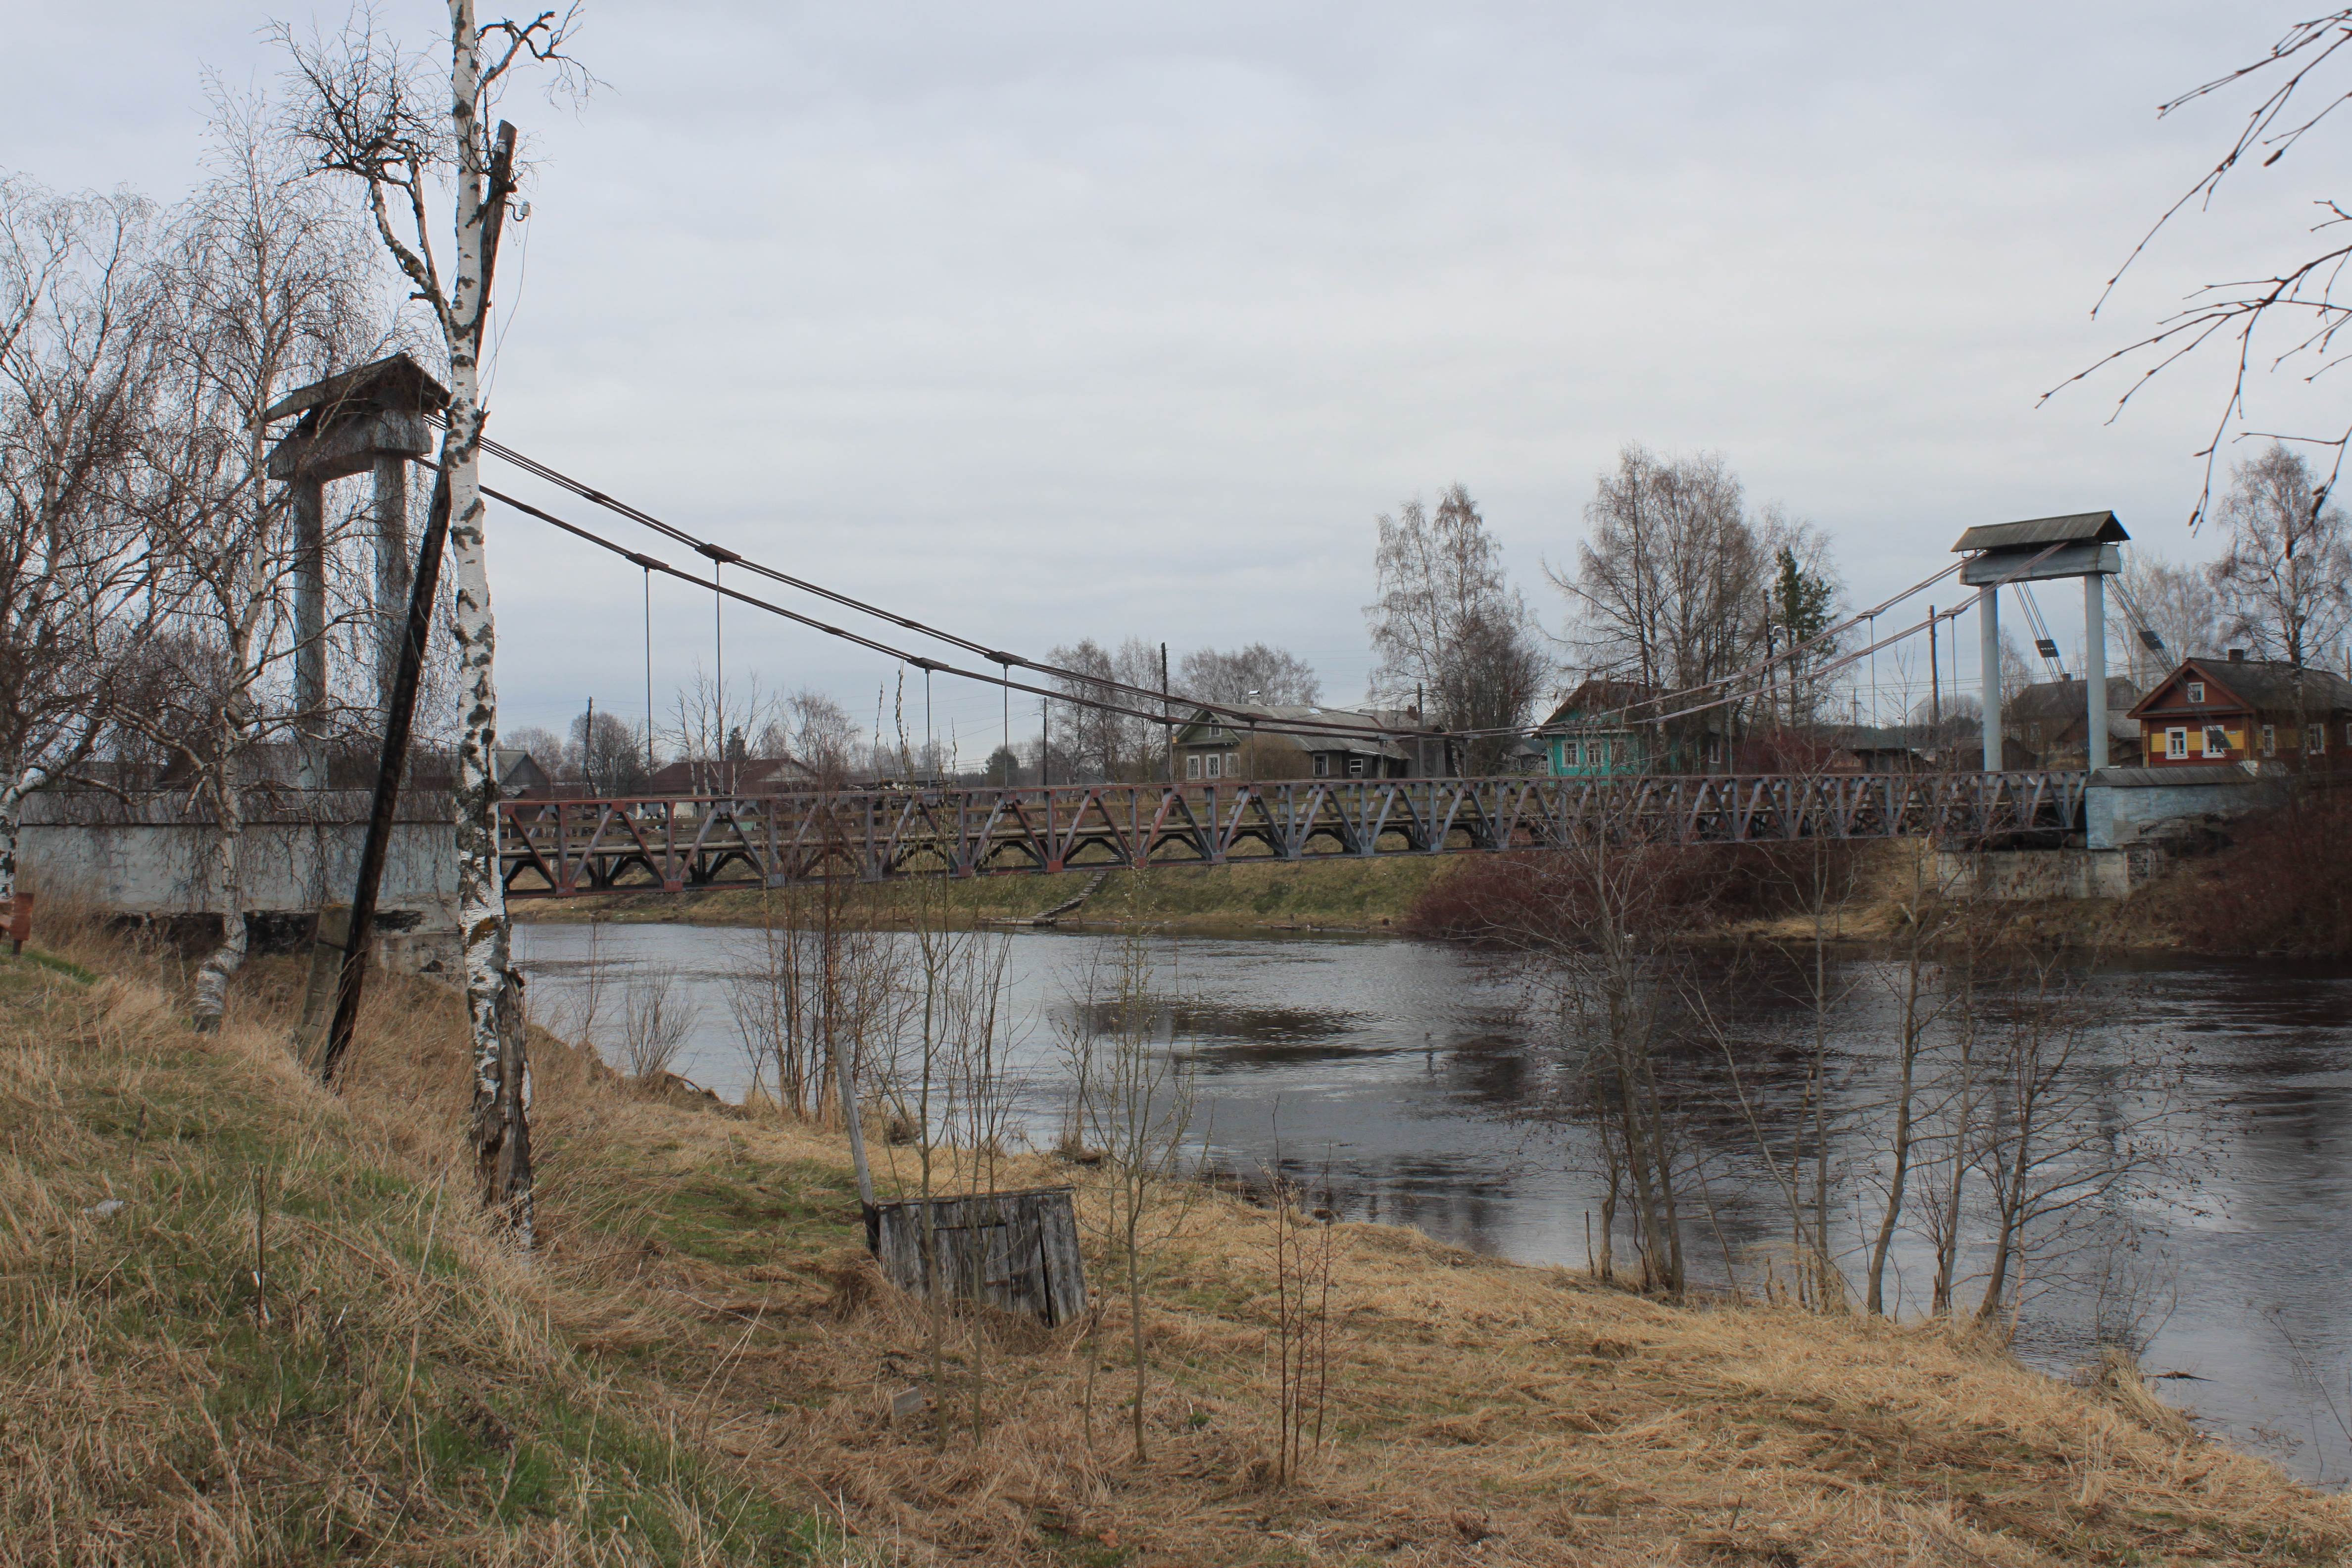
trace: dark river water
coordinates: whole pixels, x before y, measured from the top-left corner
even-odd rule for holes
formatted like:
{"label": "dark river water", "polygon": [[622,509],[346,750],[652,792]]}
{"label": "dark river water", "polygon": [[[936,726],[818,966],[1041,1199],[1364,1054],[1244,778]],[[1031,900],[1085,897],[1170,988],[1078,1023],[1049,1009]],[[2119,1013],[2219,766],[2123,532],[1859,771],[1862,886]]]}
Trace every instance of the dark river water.
{"label": "dark river water", "polygon": [[[2095,1356],[2102,1339],[2130,1342],[2159,1392],[2231,1440],[2330,1486],[2352,1478],[2352,1326],[2339,1304],[2352,1287],[2352,1153],[2343,1136],[2352,1096],[2352,972],[2304,963],[2166,960],[2068,976],[2073,1050],[2064,1077],[2063,1136],[2155,1155],[2134,1176],[2044,1223],[2026,1260],[2016,1344],[2028,1361],[2061,1375]],[[1194,1135],[1211,1163],[1251,1178],[1279,1163],[1350,1217],[1409,1224],[1450,1243],[1524,1261],[1583,1266],[1603,1184],[1590,1131],[1555,1110],[1566,1049],[1526,1006],[1523,973],[1505,956],[1388,938],[1189,936],[1155,944],[1154,994],[1167,999],[1168,1051],[1196,1073]],[[1720,1032],[1665,1062],[1675,1125],[1706,1184],[1683,1205],[1685,1251],[1697,1281],[1754,1288],[1787,1268],[1788,1208],[1756,1138],[1782,1142],[1796,1121],[1814,1016],[1799,967],[1755,963],[1713,975]],[[735,1100],[752,1074],[727,984],[758,933],[674,925],[518,926],[515,940],[538,1016],[557,1023],[593,959],[609,973],[665,973],[695,1018],[675,1069]],[[1853,1279],[1884,1187],[1890,1054],[1897,1033],[1899,965],[1849,953],[1833,961],[1828,982],[1829,1100],[1836,1113],[1833,1239]],[[1004,1084],[1014,1124],[1042,1146],[1055,1141],[1067,1083],[1058,1047],[1087,973],[1117,945],[1109,935],[1024,930],[1005,937],[1011,1045]],[[1933,1261],[1925,1236],[1906,1230],[1895,1247],[1888,1288],[1907,1314],[1926,1310]],[[1971,1305],[1982,1291],[1988,1216],[1971,1198],[1959,1297]]]}

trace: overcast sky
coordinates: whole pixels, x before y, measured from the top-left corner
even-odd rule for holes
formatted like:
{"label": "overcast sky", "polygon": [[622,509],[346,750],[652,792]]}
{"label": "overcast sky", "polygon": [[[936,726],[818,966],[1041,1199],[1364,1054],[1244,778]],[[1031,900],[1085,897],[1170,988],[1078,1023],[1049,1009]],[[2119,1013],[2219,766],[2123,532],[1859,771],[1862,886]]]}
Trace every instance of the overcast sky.
{"label": "overcast sky", "polygon": [[[1748,489],[1827,528],[1857,605],[1928,575],[1968,525],[2105,507],[2170,556],[2211,553],[2186,533],[2220,363],[2162,383],[2110,426],[2114,382],[2036,407],[2036,395],[2140,331],[2196,283],[2242,275],[2298,227],[2327,167],[2325,149],[2255,176],[2166,240],[2095,322],[2089,307],[2138,234],[2227,143],[2237,100],[2157,121],[2159,101],[2260,52],[2303,7],[2273,4],[1683,5],[1093,4],[647,5],[591,0],[577,51],[606,85],[576,111],[518,89],[503,107],[526,132],[531,214],[501,258],[492,435],[743,553],[1021,652],[1135,635],[1183,649],[1265,639],[1310,658],[1334,701],[1362,693],[1374,514],[1457,480],[1469,487],[1548,626],[1563,619],[1543,563],[1571,564],[1594,479],[1622,442],[1721,453]],[[279,67],[257,31],[271,15],[310,26],[308,6],[155,3],[19,9],[10,24],[0,162],[57,186],[130,184],[169,200],[191,185],[203,148],[203,71],[268,84]],[[496,517],[491,548],[506,721],[557,727],[588,698],[635,718],[645,700],[638,575],[511,513]],[[896,665],[740,612],[728,616],[728,672],[832,689],[868,722]],[[711,656],[709,595],[656,584],[655,682],[671,686]],[[940,686],[934,722],[972,757],[1003,734],[994,692]],[[446,14],[430,0],[380,0],[380,22],[421,46]],[[2072,647],[2080,598],[2067,584],[2040,595]]]}

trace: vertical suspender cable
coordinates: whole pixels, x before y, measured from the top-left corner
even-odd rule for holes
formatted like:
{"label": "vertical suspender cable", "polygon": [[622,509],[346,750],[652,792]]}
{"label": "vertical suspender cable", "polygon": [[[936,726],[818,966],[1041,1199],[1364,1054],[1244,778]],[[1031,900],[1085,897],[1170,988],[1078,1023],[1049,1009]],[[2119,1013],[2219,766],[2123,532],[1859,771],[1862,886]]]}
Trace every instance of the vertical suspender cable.
{"label": "vertical suspender cable", "polygon": [[654,731],[655,721],[650,626],[650,585],[651,567],[644,567],[646,721],[645,742],[646,771],[650,773],[654,767]]}
{"label": "vertical suspender cable", "polygon": [[713,558],[714,612],[715,712],[719,755],[722,762],[727,761],[728,742],[724,700],[723,628],[723,595],[720,591],[721,563]]}

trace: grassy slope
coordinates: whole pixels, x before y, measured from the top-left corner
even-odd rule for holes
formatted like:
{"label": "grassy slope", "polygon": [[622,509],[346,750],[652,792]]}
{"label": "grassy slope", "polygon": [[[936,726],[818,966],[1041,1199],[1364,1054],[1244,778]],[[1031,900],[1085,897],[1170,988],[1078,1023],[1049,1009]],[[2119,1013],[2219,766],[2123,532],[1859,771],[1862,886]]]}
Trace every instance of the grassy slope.
{"label": "grassy slope", "polygon": [[[891,1422],[889,1396],[919,1382],[925,1320],[864,1263],[839,1143],[820,1130],[646,1102],[545,1040],[536,1059],[544,1249],[526,1268],[479,1231],[447,1164],[466,1080],[455,999],[420,981],[380,993],[341,1101],[310,1088],[281,1053],[286,972],[254,973],[230,1031],[206,1039],[185,1034],[158,972],[131,953],[79,948],[100,982],[0,960],[0,1279],[15,1330],[0,1355],[0,1562],[788,1562],[832,1520],[856,1562],[1401,1563],[2339,1562],[2352,1535],[2352,1510],[2196,1437],[2129,1380],[2077,1392],[1948,1337],[1754,1307],[1677,1309],[1596,1287],[1578,1275],[1476,1259],[1386,1226],[1335,1226],[1330,1441],[1301,1485],[1270,1488],[1270,1217],[1228,1197],[1186,1191],[1148,1309],[1150,1461],[1127,1457],[1125,1309],[1108,1302],[1103,1347],[1007,1323],[950,1324],[945,1348],[959,1426],[938,1449],[929,1417]],[[254,1316],[257,1209],[266,1214],[266,1323]],[[1055,1174],[1026,1158],[999,1173],[1010,1184]],[[961,1430],[977,1384],[982,1437]],[[127,1206],[105,1220],[83,1209],[111,1195]]]}

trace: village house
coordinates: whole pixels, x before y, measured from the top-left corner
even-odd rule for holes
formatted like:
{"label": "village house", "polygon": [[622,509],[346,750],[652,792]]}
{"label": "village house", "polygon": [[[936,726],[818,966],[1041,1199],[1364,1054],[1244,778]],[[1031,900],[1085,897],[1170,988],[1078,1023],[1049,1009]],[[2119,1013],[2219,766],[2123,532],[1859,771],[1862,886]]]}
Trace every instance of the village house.
{"label": "village house", "polygon": [[1727,754],[1715,714],[1686,721],[1699,725],[1696,732],[1679,735],[1661,747],[1654,717],[1660,710],[1660,693],[1641,682],[1592,678],[1573,689],[1536,731],[1553,776],[1598,777],[1714,771],[1723,765]]}
{"label": "village house", "polygon": [[640,793],[656,796],[720,795],[740,797],[803,792],[819,787],[814,771],[796,758],[684,759],[671,763],[651,773]]}
{"label": "village house", "polygon": [[[2005,735],[2018,740],[2032,758],[2024,766],[2050,769],[2077,769],[2088,766],[2087,683],[2063,676],[2057,681],[2032,683],[2004,696],[2001,714]],[[2124,677],[2108,677],[2106,704],[2109,766],[2137,767],[2142,747],[2141,726],[2130,714],[2142,695],[2137,687]]]}
{"label": "village house", "polygon": [[[1208,783],[1232,779],[1395,778],[1416,776],[1423,771],[1415,764],[1415,741],[1433,763],[1443,754],[1443,744],[1433,737],[1419,737],[1401,722],[1408,715],[1349,710],[1325,706],[1230,704],[1231,713],[1258,719],[1258,723],[1200,710],[1174,733],[1173,745],[1185,783]],[[1304,719],[1360,727],[1373,731],[1394,729],[1392,733],[1358,733],[1286,729]]]}
{"label": "village house", "polygon": [[503,799],[537,799],[549,797],[553,780],[527,750],[495,747],[492,755],[499,793]]}
{"label": "village house", "polygon": [[2352,683],[2331,672],[2275,661],[2246,659],[2242,650],[2233,649],[2222,659],[2197,658],[2185,660],[2129,711],[2141,734],[2145,766],[2158,768],[2233,763],[2298,763],[2313,767],[2336,767],[2352,752]]}

